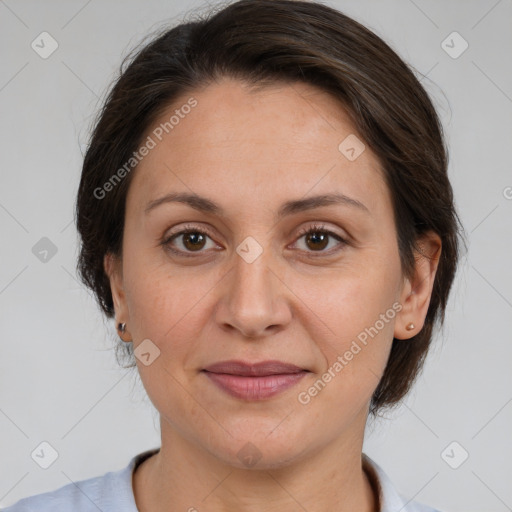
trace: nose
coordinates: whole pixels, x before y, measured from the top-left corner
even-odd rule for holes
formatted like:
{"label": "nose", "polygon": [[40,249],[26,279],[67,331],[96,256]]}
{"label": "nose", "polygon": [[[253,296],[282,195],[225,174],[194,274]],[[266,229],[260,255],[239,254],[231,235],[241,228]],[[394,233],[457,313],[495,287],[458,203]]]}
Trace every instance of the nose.
{"label": "nose", "polygon": [[219,290],[221,294],[216,310],[216,321],[224,330],[237,330],[246,338],[260,338],[274,334],[283,329],[291,321],[292,315],[288,299],[289,292],[281,277],[270,268],[265,252],[250,264],[237,254],[234,257],[234,265],[223,281],[222,289]]}

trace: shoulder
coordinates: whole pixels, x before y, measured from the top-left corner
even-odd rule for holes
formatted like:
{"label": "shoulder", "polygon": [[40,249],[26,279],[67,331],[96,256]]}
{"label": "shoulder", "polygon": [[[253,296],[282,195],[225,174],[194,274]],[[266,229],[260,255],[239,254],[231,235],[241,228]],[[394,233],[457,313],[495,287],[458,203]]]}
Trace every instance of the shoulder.
{"label": "shoulder", "polygon": [[363,463],[363,467],[367,473],[375,489],[379,496],[380,504],[379,512],[394,512],[398,510],[402,512],[441,512],[431,507],[412,500],[408,499],[399,493],[386,473],[378,464],[365,454],[362,454]]}
{"label": "shoulder", "polygon": [[63,510],[73,510],[73,512],[96,512],[100,510],[104,512],[112,512],[122,510],[128,512],[137,512],[132,485],[132,476],[135,466],[154,453],[157,450],[149,450],[133,457],[127,466],[121,470],[108,472],[103,475],[71,483],[54,490],[25,498],[6,508],[2,509],[2,512],[55,512]]}
{"label": "shoulder", "polygon": [[[113,510],[111,506],[117,506],[123,495],[123,488],[126,484],[126,475],[125,470],[110,472],[100,476],[68,484],[55,490],[24,498],[1,512],[45,512],[65,510],[72,510],[76,512],[95,511],[102,510],[106,512]],[[110,504],[110,507],[105,507],[105,504]],[[113,497],[112,491],[116,493]]]}

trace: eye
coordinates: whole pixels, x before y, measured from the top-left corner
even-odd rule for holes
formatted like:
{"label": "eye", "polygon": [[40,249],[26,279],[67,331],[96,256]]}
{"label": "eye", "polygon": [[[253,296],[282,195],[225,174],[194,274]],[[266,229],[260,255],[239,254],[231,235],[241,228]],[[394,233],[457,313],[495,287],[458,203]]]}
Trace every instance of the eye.
{"label": "eye", "polygon": [[[168,250],[178,255],[189,256],[187,253],[201,253],[206,252],[201,249],[208,249],[207,243],[207,239],[211,240],[214,247],[218,247],[211,239],[210,233],[207,230],[193,226],[185,226],[183,229],[164,238],[161,243]],[[178,248],[174,248],[177,244]]]}
{"label": "eye", "polygon": [[326,251],[325,248],[329,246],[329,242],[333,239],[339,242],[338,246],[344,247],[348,243],[343,238],[332,231],[326,228],[322,225],[315,225],[302,229],[299,234],[299,240],[304,237],[305,237],[306,252],[320,252],[324,254],[327,253],[337,252],[337,250],[332,251],[332,249]]}
{"label": "eye", "polygon": [[[191,225],[186,225],[183,229],[164,238],[160,243],[168,250],[177,255],[187,257],[192,256],[196,253],[200,254],[206,252],[204,249],[214,249],[219,247],[212,241],[212,236],[208,230]],[[349,243],[341,237],[322,225],[313,225],[303,229],[299,232],[298,241],[305,236],[305,252],[319,252],[323,255],[336,252]],[[340,248],[336,250],[325,250],[331,240],[337,240]],[[208,247],[208,238],[212,244]]]}

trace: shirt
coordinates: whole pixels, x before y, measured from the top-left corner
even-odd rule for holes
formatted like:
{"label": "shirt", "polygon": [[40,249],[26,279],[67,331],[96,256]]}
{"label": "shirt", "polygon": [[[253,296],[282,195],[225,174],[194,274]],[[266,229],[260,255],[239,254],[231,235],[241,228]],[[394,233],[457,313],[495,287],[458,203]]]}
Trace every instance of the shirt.
{"label": "shirt", "polygon": [[[152,455],[159,451],[159,447],[140,453],[133,457],[125,468],[99,476],[66,485],[56,490],[21,499],[16,503],[4,509],[3,512],[57,512],[62,511],[85,512],[138,512],[134,497],[132,482],[132,476],[136,467]],[[378,493],[380,505],[379,512],[440,512],[430,507],[407,499],[398,492],[382,468],[363,452],[362,457],[363,467],[367,474],[374,489]]]}

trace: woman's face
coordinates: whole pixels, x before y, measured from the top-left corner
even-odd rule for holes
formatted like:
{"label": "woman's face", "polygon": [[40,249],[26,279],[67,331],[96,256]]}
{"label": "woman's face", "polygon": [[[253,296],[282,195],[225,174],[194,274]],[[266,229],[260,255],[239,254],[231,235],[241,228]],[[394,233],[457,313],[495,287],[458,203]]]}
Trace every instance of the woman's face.
{"label": "woman's face", "polygon": [[[274,466],[295,460],[338,442],[360,447],[370,399],[384,370],[394,335],[402,339],[411,336],[403,327],[412,320],[421,329],[429,297],[411,304],[409,281],[402,278],[391,200],[375,155],[361,143],[343,108],[332,97],[306,84],[273,86],[250,92],[241,82],[227,79],[197,91],[174,104],[145,135],[155,143],[134,172],[127,199],[122,263],[110,277],[118,321],[125,322],[133,342],[140,376],[150,398],[162,417],[162,429],[231,465],[248,464],[246,456],[260,458],[260,466]],[[298,367],[299,372],[273,365],[259,367],[260,376],[242,376],[244,369],[233,365],[205,370],[215,364],[235,360],[249,365],[274,360]],[[192,196],[191,201],[158,201],[171,193]],[[159,126],[175,115],[170,129]],[[310,236],[300,232],[313,227]],[[343,199],[326,201],[335,195]]]}

